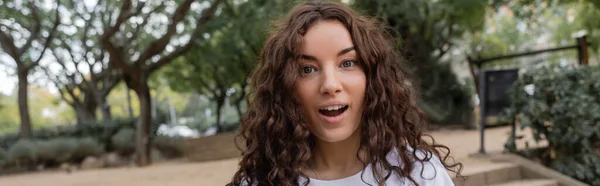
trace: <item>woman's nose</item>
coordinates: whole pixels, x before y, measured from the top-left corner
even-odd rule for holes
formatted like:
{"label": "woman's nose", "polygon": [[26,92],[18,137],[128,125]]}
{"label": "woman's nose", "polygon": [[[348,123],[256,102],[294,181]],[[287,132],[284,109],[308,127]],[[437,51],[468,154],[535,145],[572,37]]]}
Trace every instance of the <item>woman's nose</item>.
{"label": "woman's nose", "polygon": [[338,73],[335,68],[326,68],[328,69],[323,69],[322,73],[321,82],[322,80],[321,85],[320,92],[323,94],[328,94],[333,95],[341,92],[342,90],[341,80],[339,77]]}

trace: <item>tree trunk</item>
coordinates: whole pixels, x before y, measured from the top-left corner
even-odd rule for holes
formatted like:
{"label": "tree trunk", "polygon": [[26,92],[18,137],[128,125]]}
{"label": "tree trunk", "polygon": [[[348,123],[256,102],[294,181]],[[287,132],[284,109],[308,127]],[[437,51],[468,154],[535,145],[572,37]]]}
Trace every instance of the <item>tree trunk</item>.
{"label": "tree trunk", "polygon": [[247,85],[247,83],[245,83],[246,80],[244,79],[244,83],[242,83],[241,87],[241,91],[240,95],[235,101],[235,105],[238,115],[240,121],[242,119],[243,114],[241,110],[241,105],[242,101],[246,100],[246,93],[245,89]]}
{"label": "tree trunk", "polygon": [[124,87],[126,88],[126,94],[127,104],[128,114],[129,118],[133,118],[133,111],[131,101],[130,94],[130,90],[128,86]]}
{"label": "tree trunk", "polygon": [[100,106],[102,114],[103,120],[105,123],[109,122],[112,118],[111,112],[110,110],[110,106],[107,101],[106,98],[106,96],[102,97],[98,100],[98,105]]}
{"label": "tree trunk", "polygon": [[243,113],[242,115],[241,106],[241,102],[237,101],[235,103],[236,110],[238,114],[238,118],[241,120]]}
{"label": "tree trunk", "polygon": [[225,92],[221,91],[220,93],[215,95],[216,97],[217,106],[216,111],[216,121],[217,129],[216,133],[219,133],[223,131],[223,129],[221,121],[221,113],[222,107],[224,104],[226,96]]}
{"label": "tree trunk", "polygon": [[96,113],[95,115],[96,106],[94,105],[90,105],[89,101],[87,104],[82,104],[74,105],[73,109],[74,109],[76,116],[77,120],[77,124],[81,124],[85,122],[91,121],[95,121],[96,119]]}
{"label": "tree trunk", "polygon": [[18,78],[18,101],[20,117],[21,124],[19,134],[21,138],[31,138],[32,136],[31,122],[30,119],[28,103],[28,71],[27,67],[21,67],[20,64],[17,70]]}
{"label": "tree trunk", "polygon": [[138,119],[136,134],[136,152],[137,162],[138,166],[146,166],[151,164],[150,153],[151,142],[150,140],[151,124],[152,120],[151,111],[151,102],[150,91],[147,83],[147,79],[143,78],[140,78],[139,85],[134,89],[139,99],[140,105],[140,115]]}
{"label": "tree trunk", "polygon": [[99,105],[97,104],[99,103],[96,99],[94,93],[92,92],[88,89],[85,94],[83,105],[82,105],[85,112],[87,116],[85,121],[94,121],[94,123],[97,119],[97,112],[96,112]]}

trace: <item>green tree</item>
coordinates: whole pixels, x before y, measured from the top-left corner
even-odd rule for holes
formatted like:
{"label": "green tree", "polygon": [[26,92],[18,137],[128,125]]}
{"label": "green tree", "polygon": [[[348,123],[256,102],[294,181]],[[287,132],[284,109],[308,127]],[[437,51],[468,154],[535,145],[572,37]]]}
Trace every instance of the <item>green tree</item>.
{"label": "green tree", "polygon": [[28,78],[34,68],[39,64],[51,42],[60,23],[60,15],[58,10],[60,6],[60,0],[56,0],[56,6],[52,8],[53,10],[39,9],[39,2],[31,0],[26,2],[24,1],[14,1],[4,1],[0,2],[0,44],[2,51],[12,58],[15,64],[6,64],[16,69],[16,73],[18,77],[18,102],[21,125],[19,135],[24,138],[28,138],[32,136],[31,125],[31,118],[29,113],[28,92],[29,79]]}
{"label": "green tree", "polygon": [[[487,13],[486,18],[485,29],[468,35],[470,40],[466,43],[470,46],[466,49],[465,54],[476,59],[480,59],[485,58],[522,52],[534,48],[537,43],[533,38],[536,38],[540,34],[541,30],[528,30],[524,29],[525,23],[515,18],[515,17],[510,8],[503,7]],[[511,59],[507,59],[484,64],[483,67],[486,68],[493,66],[518,66],[519,60]]]}
{"label": "green tree", "polygon": [[[122,71],[125,83],[138,95],[140,113],[136,136],[136,146],[137,164],[141,166],[149,165],[151,161],[149,156],[150,152],[150,141],[151,105],[150,88],[147,82],[153,72],[170,63],[176,58],[189,51],[193,46],[193,38],[200,37],[206,24],[211,18],[222,0],[217,0],[209,2],[194,4],[201,8],[192,8],[193,0],[186,0],[177,4],[173,1],[137,1],[125,0],[119,5],[115,2],[102,1],[101,6],[105,7],[101,15],[110,21],[103,22],[104,28],[101,38],[103,48],[110,54],[110,64]],[[115,9],[119,9],[118,14],[113,14]]]}
{"label": "green tree", "polygon": [[53,56],[56,58],[54,65],[60,67],[58,72],[54,72],[46,67],[46,73],[59,90],[61,98],[73,108],[77,116],[79,122],[90,120],[96,120],[96,112],[99,106],[105,122],[109,121],[111,117],[110,107],[106,99],[108,95],[122,78],[121,72],[119,70],[109,66],[109,55],[103,50],[99,40],[101,33],[101,28],[92,24],[104,21],[99,15],[100,9],[97,4],[90,7],[84,3],[71,0],[65,6],[71,16],[68,23],[65,22],[57,34],[57,39],[51,47]]}
{"label": "green tree", "polygon": [[[596,0],[567,0],[559,1],[541,0],[537,1],[523,0],[514,1],[500,0],[494,0],[494,5],[497,9],[505,7],[511,9],[517,20],[527,24],[526,30],[543,30],[552,34],[552,44],[563,46],[574,44],[574,36],[581,36],[582,33],[586,34],[588,39],[592,43],[596,43],[600,42],[600,23],[596,20],[600,14],[600,1]],[[552,59],[572,59],[577,54],[573,51],[562,54],[553,54]],[[598,55],[600,55],[599,45],[592,45],[591,48]],[[595,57],[600,58],[600,56]]]}
{"label": "green tree", "polygon": [[410,1],[400,1],[386,0],[382,1],[368,0],[355,0],[353,6],[370,15],[380,18],[390,25],[390,30],[399,40],[401,52],[408,60],[412,69],[406,69],[418,78],[414,83],[421,93],[423,101],[420,106],[434,123],[468,123],[471,114],[470,91],[460,85],[456,76],[452,71],[447,61],[444,62],[444,58],[452,48],[457,47],[457,40],[462,38],[465,33],[481,30],[485,21],[485,15],[488,5],[488,1],[478,0],[450,0],[428,1],[424,0]]}
{"label": "green tree", "polygon": [[270,21],[284,13],[293,4],[281,1],[256,1],[238,2],[229,0],[224,2],[224,13],[219,15],[207,28],[206,37],[196,40],[199,44],[195,51],[185,55],[177,62],[165,70],[164,74],[169,80],[172,87],[176,90],[184,92],[193,91],[208,96],[215,104],[217,133],[223,131],[222,123],[223,108],[227,106],[227,101],[234,106],[239,119],[244,111],[243,104],[246,99],[246,93],[248,86],[248,76],[252,67],[256,60],[266,36],[266,32]]}

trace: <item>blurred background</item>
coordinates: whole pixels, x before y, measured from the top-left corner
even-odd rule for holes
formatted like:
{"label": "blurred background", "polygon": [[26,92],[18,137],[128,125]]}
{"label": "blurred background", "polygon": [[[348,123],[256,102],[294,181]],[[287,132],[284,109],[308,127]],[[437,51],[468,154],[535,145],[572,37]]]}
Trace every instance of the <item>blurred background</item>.
{"label": "blurred background", "polygon": [[[246,110],[249,74],[255,64],[272,23],[300,1],[261,0],[0,0],[0,175],[49,170],[69,170],[108,167],[147,166],[155,162],[186,157],[205,161],[239,155],[236,150],[228,156],[217,153],[231,144],[231,137],[239,128],[239,119]],[[388,24],[401,52],[408,60],[410,69],[419,79],[412,84],[419,89],[422,99],[419,105],[431,122],[432,131],[466,131],[475,134],[487,128],[528,129],[535,142],[545,141],[542,147],[518,146],[515,141],[524,137],[513,132],[491,140],[503,150],[523,155],[559,172],[591,185],[600,185],[600,51],[600,0],[341,0],[363,14],[375,17]],[[473,138],[468,145],[479,149],[478,138]],[[211,137],[226,136],[226,143]]]}

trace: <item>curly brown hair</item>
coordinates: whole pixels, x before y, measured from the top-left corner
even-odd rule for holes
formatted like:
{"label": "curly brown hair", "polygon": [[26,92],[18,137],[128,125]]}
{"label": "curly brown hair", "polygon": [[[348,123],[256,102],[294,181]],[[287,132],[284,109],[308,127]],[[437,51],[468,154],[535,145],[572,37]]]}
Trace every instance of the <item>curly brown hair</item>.
{"label": "curly brown hair", "polygon": [[[393,171],[399,176],[408,178],[412,183],[417,184],[410,174],[414,167],[414,163],[405,163],[400,166],[393,166],[386,157],[392,150],[397,149],[401,162],[424,162],[435,156],[439,157],[445,168],[459,175],[463,164],[453,163],[448,146],[436,144],[432,137],[424,133],[427,122],[417,105],[417,91],[409,82],[409,72],[403,66],[405,62],[398,52],[392,36],[386,31],[387,27],[375,19],[360,15],[344,4],[327,2],[304,2],[293,8],[286,17],[278,21],[265,43],[258,63],[251,76],[248,110],[241,120],[241,130],[236,139],[245,141],[239,168],[228,186],[246,185],[298,185],[299,177],[304,175],[301,170],[308,164],[315,146],[316,137],[310,132],[299,102],[293,95],[296,81],[300,75],[298,63],[303,36],[312,25],[321,20],[335,20],[341,22],[349,31],[367,80],[364,107],[360,129],[360,149],[366,153],[366,158],[362,159],[357,155],[363,164],[381,167],[389,171],[385,174],[373,170],[374,177],[381,186]],[[425,152],[426,156],[417,156],[418,151]]]}

